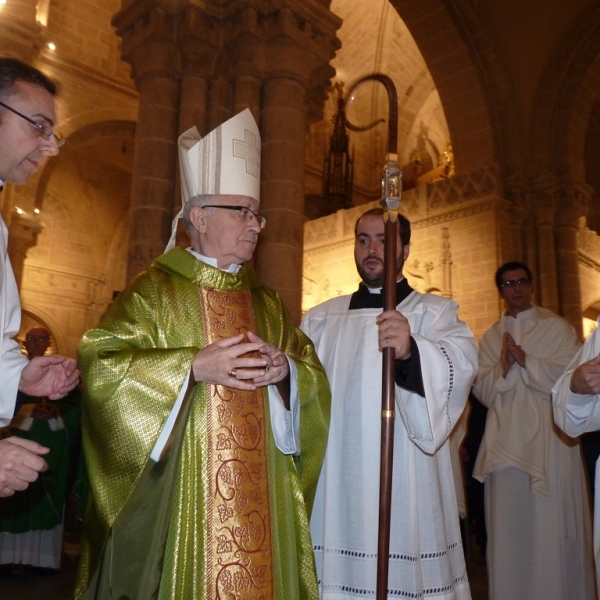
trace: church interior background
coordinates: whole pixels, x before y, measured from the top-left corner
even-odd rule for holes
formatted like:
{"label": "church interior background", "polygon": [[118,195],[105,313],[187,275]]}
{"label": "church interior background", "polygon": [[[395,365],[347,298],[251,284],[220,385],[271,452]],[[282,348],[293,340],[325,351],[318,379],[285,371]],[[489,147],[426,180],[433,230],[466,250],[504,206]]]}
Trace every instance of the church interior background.
{"label": "church interior background", "polygon": [[[258,120],[262,137],[262,212],[269,218],[254,261],[261,279],[279,291],[297,320],[311,306],[333,296],[354,291],[358,281],[352,255],[354,222],[362,211],[378,204],[380,170],[385,157],[387,123],[365,132],[350,132],[345,162],[352,167],[351,189],[344,198],[325,193],[324,166],[332,145],[339,90],[376,71],[391,76],[399,94],[399,158],[406,182],[401,211],[413,222],[413,242],[405,273],[414,288],[454,298],[460,305],[460,314],[478,337],[499,317],[502,307],[493,283],[494,270],[505,260],[525,260],[534,269],[536,302],[564,316],[584,336],[600,311],[600,4],[589,0],[274,0],[0,0],[0,52],[27,60],[60,82],[59,129],[69,141],[25,186],[7,185],[0,197],[0,207],[10,230],[9,254],[22,292],[23,328],[42,323],[53,333],[55,350],[74,357],[83,331],[96,325],[116,293],[163,251],[180,199],[177,178],[177,136],[194,124],[202,134],[248,106]],[[387,101],[383,88],[365,84],[347,112],[358,125],[386,117]]]}

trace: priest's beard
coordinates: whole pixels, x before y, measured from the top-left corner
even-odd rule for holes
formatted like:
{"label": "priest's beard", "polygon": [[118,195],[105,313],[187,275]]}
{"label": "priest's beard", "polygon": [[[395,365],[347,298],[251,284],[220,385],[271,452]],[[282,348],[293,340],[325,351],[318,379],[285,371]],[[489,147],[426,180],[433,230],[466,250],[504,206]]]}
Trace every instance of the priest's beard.
{"label": "priest's beard", "polygon": [[[382,288],[384,280],[384,273],[383,260],[376,258],[381,265],[381,270],[375,273],[367,271],[364,266],[355,260],[356,267],[363,283],[371,288]],[[403,267],[404,261],[400,255],[397,259],[397,268],[396,281],[400,279]],[[369,260],[373,260],[373,257],[368,257]]]}
{"label": "priest's beard", "polygon": [[[363,262],[369,260],[377,260],[381,266],[381,270],[373,274],[373,271],[369,271],[360,263],[354,257],[354,263],[362,281],[366,286],[375,288],[379,287],[383,288],[383,281],[385,277],[385,271],[383,265],[383,260],[375,256],[369,256],[363,259]],[[396,281],[399,281],[402,277],[402,270],[404,267],[404,251],[402,248],[396,258]]]}
{"label": "priest's beard", "polygon": [[[356,262],[357,270],[363,282],[369,287],[377,288],[383,286],[384,273],[383,268],[383,261],[376,259],[380,262],[381,266],[381,270],[376,273],[369,272],[365,269],[361,263]],[[373,260],[373,257],[368,257],[369,260]]]}

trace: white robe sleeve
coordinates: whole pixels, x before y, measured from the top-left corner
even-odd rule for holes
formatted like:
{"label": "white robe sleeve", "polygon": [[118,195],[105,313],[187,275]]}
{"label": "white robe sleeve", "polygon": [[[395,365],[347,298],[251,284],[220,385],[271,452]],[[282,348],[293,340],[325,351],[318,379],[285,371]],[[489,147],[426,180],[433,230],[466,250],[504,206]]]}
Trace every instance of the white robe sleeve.
{"label": "white robe sleeve", "polygon": [[295,362],[288,357],[288,361],[290,370],[290,410],[288,411],[285,407],[276,385],[268,385],[269,400],[272,428],[276,446],[282,453],[287,454],[300,455],[299,416],[300,401],[298,393],[297,376],[297,371]]}
{"label": "white robe sleeve", "polygon": [[21,308],[16,283],[7,252],[7,241],[8,233],[5,223],[0,219],[0,251],[2,255],[0,259],[0,322],[1,326],[0,335],[0,426],[8,425],[13,416],[21,372],[28,362],[27,358],[21,353],[18,343],[13,338],[19,331],[21,319]]}
{"label": "white robe sleeve", "polygon": [[425,397],[396,387],[396,395],[397,405],[410,439],[426,453],[432,454],[444,444],[463,412],[474,376],[477,370],[477,352],[473,336],[466,324],[459,320],[457,314],[457,304],[453,302],[445,302],[431,325],[426,327],[416,327],[411,333],[417,344],[419,349]]}

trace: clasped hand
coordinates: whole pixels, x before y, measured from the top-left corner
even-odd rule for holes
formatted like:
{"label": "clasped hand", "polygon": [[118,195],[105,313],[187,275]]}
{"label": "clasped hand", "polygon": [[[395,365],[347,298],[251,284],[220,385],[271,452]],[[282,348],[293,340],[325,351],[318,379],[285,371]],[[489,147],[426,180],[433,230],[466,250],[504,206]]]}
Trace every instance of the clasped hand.
{"label": "clasped hand", "polygon": [[505,377],[512,366],[516,363],[521,367],[525,369],[526,355],[520,345],[517,345],[512,337],[508,332],[504,332],[503,336],[500,360],[503,378]]}
{"label": "clasped hand", "polygon": [[[195,380],[212,384],[223,385],[240,390],[254,390],[259,387],[271,385],[283,380],[289,374],[289,366],[285,354],[277,347],[264,341],[250,330],[246,335],[249,341],[245,342],[245,336],[241,334],[220,340],[199,350],[192,364],[192,369]],[[257,352],[259,357],[249,357],[245,355]]]}

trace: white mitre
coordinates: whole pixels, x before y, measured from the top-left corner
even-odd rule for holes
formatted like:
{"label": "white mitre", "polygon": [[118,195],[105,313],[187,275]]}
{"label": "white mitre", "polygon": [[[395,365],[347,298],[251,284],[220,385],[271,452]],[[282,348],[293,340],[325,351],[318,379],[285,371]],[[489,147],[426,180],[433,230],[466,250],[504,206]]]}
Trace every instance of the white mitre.
{"label": "white mitre", "polygon": [[[260,203],[260,159],[261,143],[259,130],[250,110],[245,109],[218,127],[202,138],[195,126],[180,136],[178,141],[181,175],[182,207],[192,198],[199,195],[235,195],[248,196]],[[174,248],[177,222],[181,215],[182,210],[174,220],[171,238],[165,251]]]}

